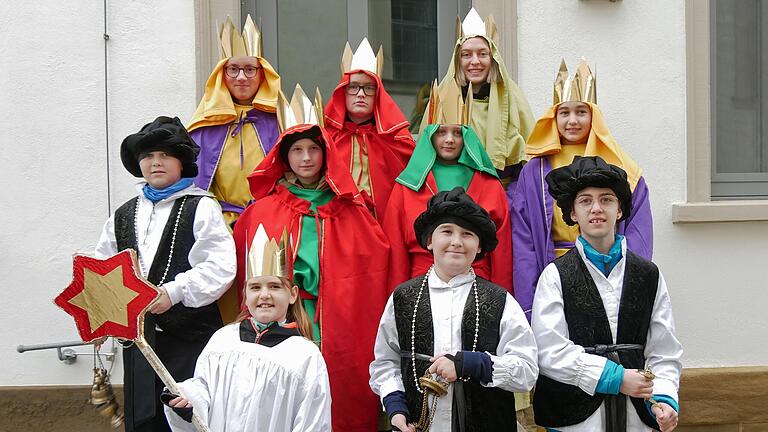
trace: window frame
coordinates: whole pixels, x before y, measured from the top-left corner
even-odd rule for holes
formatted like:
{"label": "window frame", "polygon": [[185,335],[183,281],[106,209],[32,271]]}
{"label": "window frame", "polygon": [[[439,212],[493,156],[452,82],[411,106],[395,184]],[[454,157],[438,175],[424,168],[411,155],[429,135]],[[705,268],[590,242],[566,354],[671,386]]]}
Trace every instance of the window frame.
{"label": "window frame", "polygon": [[711,84],[710,12],[711,6],[710,1],[687,1],[685,5],[686,11],[686,70],[687,83],[686,96],[687,109],[686,130],[687,134],[686,183],[686,202],[672,204],[672,223],[718,222],[763,221],[768,220],[768,200],[734,200],[712,201],[712,143]]}

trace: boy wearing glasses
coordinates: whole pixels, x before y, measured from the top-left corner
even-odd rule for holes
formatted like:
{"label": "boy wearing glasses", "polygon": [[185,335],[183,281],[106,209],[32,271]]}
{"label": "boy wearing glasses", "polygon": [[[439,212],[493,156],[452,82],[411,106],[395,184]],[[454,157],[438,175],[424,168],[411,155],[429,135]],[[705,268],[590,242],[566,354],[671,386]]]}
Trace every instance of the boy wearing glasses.
{"label": "boy wearing glasses", "polygon": [[345,161],[359,190],[367,195],[373,202],[373,214],[377,220],[381,221],[396,177],[405,167],[415,145],[409,130],[409,123],[394,101],[384,88],[380,77],[383,55],[381,49],[375,57],[367,39],[363,40],[354,55],[348,44],[342,57],[343,74],[340,82],[334,90],[325,111],[326,127],[333,141],[336,156]]}
{"label": "boy wearing glasses", "polygon": [[252,199],[246,178],[275,144],[278,134],[276,111],[277,96],[280,88],[280,79],[277,73],[262,56],[260,31],[248,15],[242,34],[237,30],[229,18],[223,25],[220,32],[220,51],[222,58],[215,67],[206,84],[204,95],[189,125],[189,133],[201,148],[198,160],[199,172],[194,182],[197,186],[212,193],[220,203],[227,224],[232,225]]}
{"label": "boy wearing glasses", "polygon": [[539,278],[533,303],[532,326],[539,350],[540,373],[533,401],[536,424],[561,432],[584,431],[672,431],[678,422],[678,394],[682,347],[675,334],[670,298],[664,279],[656,265],[628,250],[625,237],[615,232],[617,223],[629,217],[632,210],[632,194],[625,170],[605,162],[600,156],[584,157],[576,156],[571,164],[551,171],[545,178],[549,191],[561,210],[564,222],[570,226],[578,225],[580,232],[575,247],[548,265]]}

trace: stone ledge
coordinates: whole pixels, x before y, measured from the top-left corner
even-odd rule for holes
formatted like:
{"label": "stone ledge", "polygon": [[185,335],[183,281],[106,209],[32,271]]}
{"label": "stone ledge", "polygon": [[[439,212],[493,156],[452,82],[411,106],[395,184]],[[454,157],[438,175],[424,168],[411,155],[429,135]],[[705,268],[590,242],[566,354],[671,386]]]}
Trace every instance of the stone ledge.
{"label": "stone ledge", "polygon": [[[49,432],[60,431],[78,431],[101,432],[115,431],[110,426],[108,418],[98,415],[94,406],[88,403],[92,386],[10,386],[0,388],[0,432],[21,431]],[[122,385],[115,385],[114,391],[122,412],[123,406],[123,390]]]}
{"label": "stone ledge", "polygon": [[680,425],[723,425],[744,423],[745,430],[764,430],[762,429],[748,429],[756,423],[758,428],[764,423],[768,423],[768,366],[749,367],[691,368],[684,369],[681,379],[680,390],[681,411],[680,416]]}

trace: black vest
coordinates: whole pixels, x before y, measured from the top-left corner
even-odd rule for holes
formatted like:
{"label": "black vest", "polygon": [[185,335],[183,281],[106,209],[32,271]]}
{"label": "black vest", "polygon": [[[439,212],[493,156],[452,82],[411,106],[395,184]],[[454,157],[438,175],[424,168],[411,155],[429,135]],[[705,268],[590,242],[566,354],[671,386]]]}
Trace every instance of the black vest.
{"label": "black vest", "polygon": [[[564,313],[568,327],[570,339],[576,344],[585,347],[592,347],[598,344],[613,345],[612,335],[607,316],[599,291],[577,249],[574,248],[553,262],[559,271],[563,295]],[[625,272],[619,310],[616,344],[645,344],[658,285],[659,272],[655,264],[627,251]],[[547,427],[560,427],[581,423],[596,411],[603,402],[605,395],[597,393],[592,397],[577,387],[558,382],[540,374],[535,389],[533,403],[536,424]],[[641,350],[618,351],[621,365],[628,369],[644,369],[645,358]],[[658,429],[656,421],[648,412],[643,399],[630,398],[642,422],[651,428]]]}
{"label": "black vest", "polygon": [[[193,229],[196,208],[202,196],[186,196],[174,243],[174,249],[168,272],[164,280],[160,281],[168,263],[174,227],[183,198],[176,199],[166,224],[153,261],[148,272],[147,279],[156,285],[174,280],[176,275],[192,268],[187,258],[195,240]],[[182,340],[195,341],[208,340],[223,324],[216,303],[197,308],[186,307],[180,301],[164,313],[153,317],[159,327]],[[116,243],[119,252],[130,247],[138,252],[135,223],[136,199],[131,199],[116,210],[114,219]]]}
{"label": "black vest", "polygon": [[[467,431],[471,432],[492,431],[516,431],[516,419],[514,394],[495,387],[484,387],[476,380],[472,379],[463,383],[465,397],[464,401]],[[477,284],[480,318],[476,351],[495,354],[499,341],[499,327],[506,300],[506,290],[478,276]],[[393,294],[394,311],[400,349],[405,352],[411,352],[411,325],[416,298],[424,277],[420,276],[403,283],[396,288]],[[434,339],[429,290],[425,285],[418,308],[415,326],[415,352],[430,355],[434,354]],[[422,395],[416,390],[412,367],[413,358],[401,357],[401,371],[408,405],[411,416],[410,421],[417,421],[421,411]],[[471,350],[474,338],[475,322],[475,300],[471,289],[464,308],[461,328],[462,350]],[[418,377],[422,376],[431,364],[427,361],[415,360]],[[453,404],[453,430],[457,429],[456,400]]]}
{"label": "black vest", "polygon": [[[149,313],[145,314],[144,327],[145,340],[157,351],[158,356],[177,382],[191,377],[197,357],[214,332],[223,325],[216,302],[200,308],[190,308],[178,303],[162,314],[156,315]],[[154,371],[141,353],[134,345],[123,351],[125,406],[125,431],[144,430],[164,415],[162,408],[158,407],[159,395]],[[189,195],[175,200],[147,277],[154,284],[159,284],[168,262],[174,227],[183,200],[184,202],[179,219],[170,266],[163,282],[173,281],[177,274],[192,268],[187,258],[195,241],[193,227],[197,205],[202,197]],[[114,222],[115,236],[118,252],[131,247],[138,252],[135,223],[136,198],[128,201],[115,211]],[[155,324],[159,325],[167,335],[175,340],[171,356],[164,355],[165,350],[158,350],[156,343]]]}

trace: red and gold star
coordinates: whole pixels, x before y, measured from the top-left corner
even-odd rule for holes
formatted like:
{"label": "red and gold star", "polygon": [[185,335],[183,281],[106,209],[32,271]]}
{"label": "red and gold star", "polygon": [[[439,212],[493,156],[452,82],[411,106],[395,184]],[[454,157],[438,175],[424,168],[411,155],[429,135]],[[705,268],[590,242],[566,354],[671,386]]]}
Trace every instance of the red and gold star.
{"label": "red and gold star", "polygon": [[87,343],[108,335],[124,339],[135,340],[140,336],[141,328],[140,323],[147,308],[159,295],[158,289],[139,274],[135,251],[128,249],[104,260],[78,254],[73,257],[73,280],[62,293],[55,298],[54,303],[73,317],[82,340]]}

